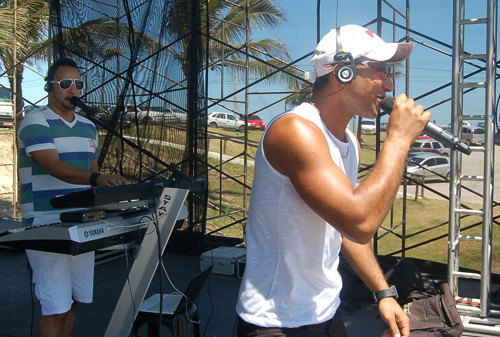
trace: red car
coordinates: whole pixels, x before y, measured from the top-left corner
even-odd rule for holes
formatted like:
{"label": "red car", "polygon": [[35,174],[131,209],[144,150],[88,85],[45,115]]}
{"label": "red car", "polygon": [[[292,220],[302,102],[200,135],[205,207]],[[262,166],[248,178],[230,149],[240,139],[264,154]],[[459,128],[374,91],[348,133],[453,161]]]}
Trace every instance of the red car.
{"label": "red car", "polygon": [[[248,118],[248,126],[250,129],[257,130],[265,130],[265,124],[261,118],[257,115],[256,114],[252,115],[249,115]],[[240,120],[244,120],[244,116],[242,116],[241,115]]]}
{"label": "red car", "polygon": [[417,138],[420,139],[431,139],[433,138],[429,136],[424,133],[423,133]]}

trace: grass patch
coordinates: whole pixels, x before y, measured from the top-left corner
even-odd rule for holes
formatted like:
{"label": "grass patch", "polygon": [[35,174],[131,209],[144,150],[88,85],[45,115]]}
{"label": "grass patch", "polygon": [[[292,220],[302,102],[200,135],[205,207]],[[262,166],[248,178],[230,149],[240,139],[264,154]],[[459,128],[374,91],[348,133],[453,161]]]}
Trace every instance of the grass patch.
{"label": "grass patch", "polygon": [[[448,251],[448,212],[449,206],[448,201],[424,198],[417,201],[407,199],[406,212],[406,239],[404,243],[406,257],[411,257],[443,263],[447,263]],[[397,226],[402,220],[403,202],[402,198],[397,198],[394,204],[393,210],[385,220],[382,227],[378,232],[379,237],[383,235],[386,229],[394,228],[394,234],[387,234],[378,240],[378,254],[401,256],[400,251],[403,247],[402,234],[402,226]],[[462,242],[460,246],[460,267],[479,270],[481,265],[481,243],[475,242]],[[481,218],[477,216],[466,216],[461,219],[462,235],[481,236]],[[498,225],[493,224],[492,272],[500,274],[500,231]],[[500,212],[494,208],[494,216],[498,216]],[[391,222],[391,214],[393,219],[398,219]],[[468,204],[473,207],[477,206]]]}
{"label": "grass patch", "polygon": [[[225,162],[224,158],[221,163],[219,158],[208,157],[209,164],[215,168],[209,170],[209,196],[207,212],[207,232],[211,232],[219,229],[224,228],[216,233],[216,235],[238,238],[243,238],[245,220],[249,202],[251,190],[244,186],[251,186],[253,181],[254,169],[252,165],[247,166],[246,171],[243,165],[230,162]],[[220,153],[221,149],[224,155],[231,157],[237,156],[237,159],[243,160],[245,151],[244,146],[244,134],[228,130],[215,129],[209,128],[209,151],[213,153]],[[246,152],[248,161],[253,161],[255,157],[256,149],[262,135],[262,131],[250,131],[248,134],[248,140]]]}

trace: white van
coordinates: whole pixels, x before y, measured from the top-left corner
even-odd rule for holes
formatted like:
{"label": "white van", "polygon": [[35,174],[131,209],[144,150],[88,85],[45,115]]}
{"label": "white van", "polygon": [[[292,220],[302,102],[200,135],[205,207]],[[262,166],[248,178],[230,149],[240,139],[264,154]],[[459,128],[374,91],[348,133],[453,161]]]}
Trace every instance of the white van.
{"label": "white van", "polygon": [[362,134],[375,134],[376,132],[376,125],[375,120],[363,119],[362,118],[361,125],[361,130]]}

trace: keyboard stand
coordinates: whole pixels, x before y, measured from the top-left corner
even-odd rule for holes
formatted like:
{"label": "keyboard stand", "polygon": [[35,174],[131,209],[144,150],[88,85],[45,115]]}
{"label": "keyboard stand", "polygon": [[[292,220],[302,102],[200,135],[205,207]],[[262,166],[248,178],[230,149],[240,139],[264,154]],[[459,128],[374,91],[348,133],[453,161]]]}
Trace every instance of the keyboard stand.
{"label": "keyboard stand", "polygon": [[140,248],[140,244],[136,241],[132,241],[127,243],[116,245],[99,249],[95,251],[95,266],[96,266],[118,259],[123,257],[127,254],[131,253],[135,259],[136,255],[137,257],[137,253]]}
{"label": "keyboard stand", "polygon": [[[136,259],[131,268],[128,279],[125,283],[123,289],[105,333],[104,337],[127,337],[132,329],[134,321],[159,264],[158,257],[158,237],[155,235],[156,229],[152,222],[146,231],[150,235],[145,235]],[[185,189],[165,187],[162,192],[156,208],[156,216],[158,220],[158,228],[161,235],[161,253],[162,255],[188,193],[190,189]]]}

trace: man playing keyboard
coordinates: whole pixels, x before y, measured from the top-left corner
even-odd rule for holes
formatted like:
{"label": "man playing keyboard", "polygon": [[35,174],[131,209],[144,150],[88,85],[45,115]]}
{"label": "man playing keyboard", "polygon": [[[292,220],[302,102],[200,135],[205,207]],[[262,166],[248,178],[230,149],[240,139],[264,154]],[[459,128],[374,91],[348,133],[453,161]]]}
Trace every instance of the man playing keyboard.
{"label": "man playing keyboard", "polygon": [[[85,117],[75,114],[71,97],[79,97],[84,85],[78,68],[74,60],[63,58],[55,62],[48,70],[45,89],[48,93],[48,105],[28,112],[18,128],[19,156],[19,173],[21,184],[21,210],[24,226],[30,226],[48,224],[59,222],[60,211],[53,208],[49,201],[54,197],[90,188],[90,186],[103,186],[122,185],[127,183],[123,177],[116,175],[99,174],[97,160],[99,152],[96,126]],[[88,303],[92,302],[93,290],[94,252],[74,256],[47,252],[27,250],[27,255],[32,269],[36,295],[41,305],[42,315],[37,327],[37,337],[62,336],[71,336],[75,318],[76,302]]]}

